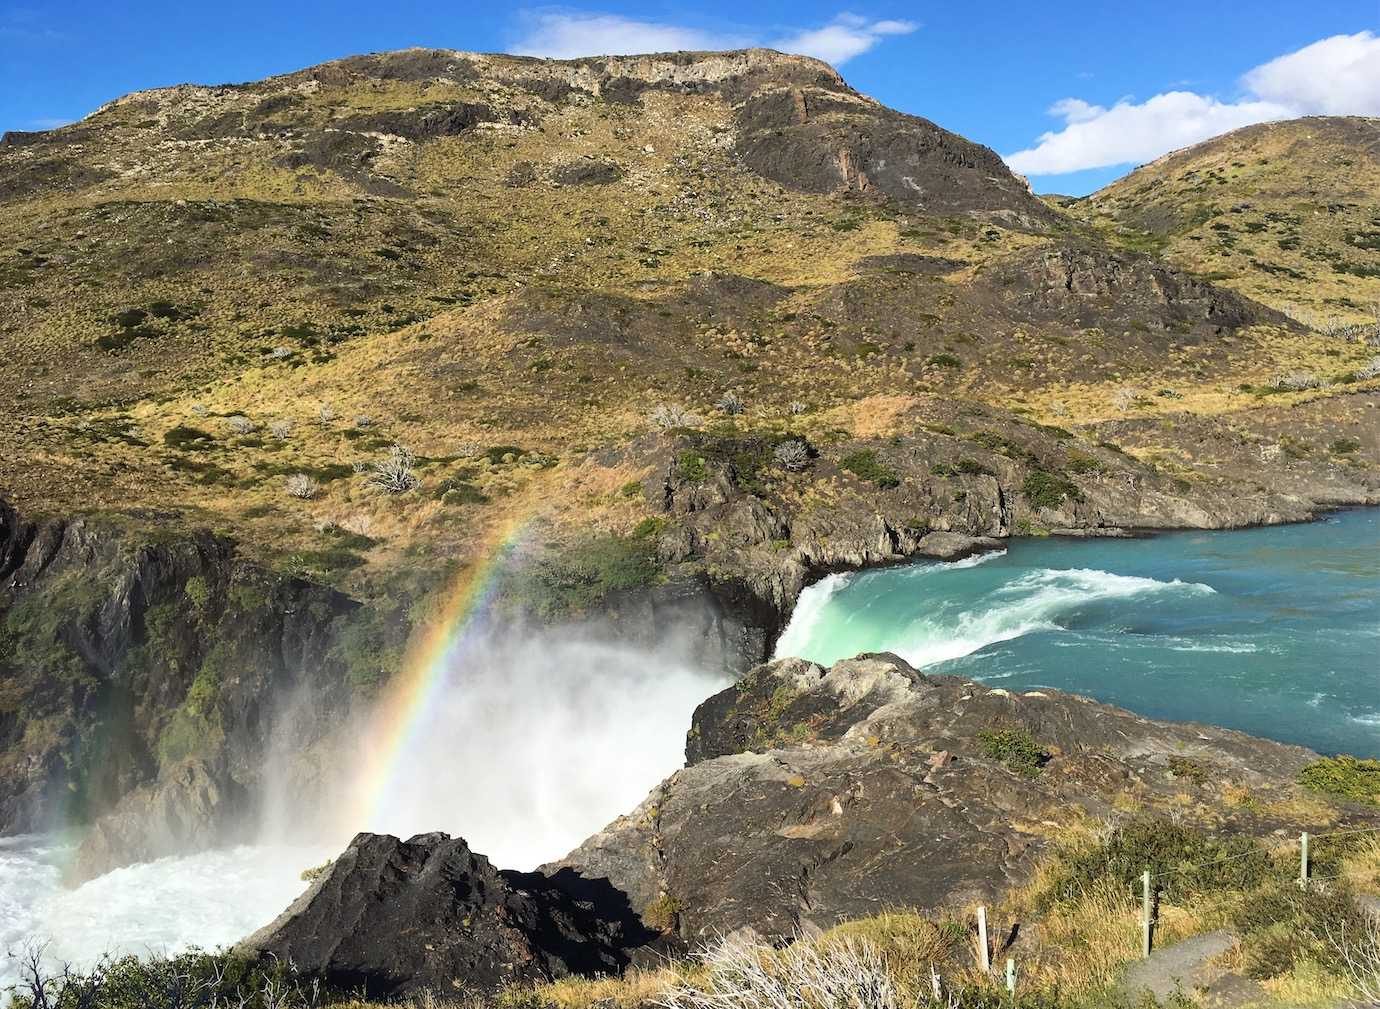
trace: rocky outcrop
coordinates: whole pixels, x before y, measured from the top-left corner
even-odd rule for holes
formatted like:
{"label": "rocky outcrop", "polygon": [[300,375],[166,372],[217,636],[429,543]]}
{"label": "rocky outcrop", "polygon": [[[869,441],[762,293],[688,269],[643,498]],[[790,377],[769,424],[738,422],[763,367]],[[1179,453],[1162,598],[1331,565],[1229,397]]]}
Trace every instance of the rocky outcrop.
{"label": "rocky outcrop", "polygon": [[1011,172],[996,153],[937,126],[926,119],[897,112],[855,92],[840,81],[804,86],[762,86],[737,108],[738,150],[745,164],[754,171],[787,187],[810,192],[843,192],[880,196],[935,214],[979,213],[1021,228],[1044,229],[1059,216],[1033,196],[1027,184]]}
{"label": "rocky outcrop", "polygon": [[1034,322],[1056,320],[1065,324],[1150,326],[1187,335],[1197,326],[1219,331],[1264,324],[1299,330],[1300,326],[1283,314],[1224,287],[1220,287],[1151,257],[1093,246],[1056,245],[1012,257],[993,270],[981,286],[996,293],[1015,316]]}
{"label": "rocky outcrop", "polygon": [[[25,832],[83,823],[95,824],[77,859],[78,876],[91,876],[115,866],[227,840],[231,823],[252,830],[266,764],[277,753],[287,781],[316,771],[295,761],[335,726],[351,701],[348,662],[337,652],[338,634],[357,611],[355,602],[325,587],[271,573],[238,556],[232,542],[205,532],[162,537],[139,531],[116,518],[28,521],[5,506],[0,509],[0,797],[0,832]],[[276,745],[280,733],[290,732],[295,744],[286,751]]]}
{"label": "rocky outcrop", "polygon": [[387,835],[360,834],[299,899],[276,920],[242,943],[236,951],[247,956],[274,956],[342,990],[361,991],[372,997],[390,997],[428,991],[450,998],[496,991],[504,987],[570,976],[617,973],[629,962],[629,952],[654,937],[639,922],[622,896],[606,884],[582,880],[569,870],[551,875],[499,871],[461,839],[434,832],[403,841]]}
{"label": "rocky outcrop", "polygon": [[687,741],[688,767],[667,779],[641,805],[544,871],[573,869],[588,878],[606,878],[642,910],[687,942],[745,929],[774,941],[896,906],[935,910],[991,898],[1024,878],[1070,817],[1114,816],[1131,806],[1144,814],[1162,806],[1248,832],[1275,829],[1220,797],[1226,782],[1246,789],[1262,803],[1291,794],[1298,771],[1314,753],[1207,726],[1157,722],[1074,695],[1047,690],[1017,694],[950,677],[924,676],[893,655],[870,655],[839,662],[829,670],[794,658],[766,664],[698,708]]}

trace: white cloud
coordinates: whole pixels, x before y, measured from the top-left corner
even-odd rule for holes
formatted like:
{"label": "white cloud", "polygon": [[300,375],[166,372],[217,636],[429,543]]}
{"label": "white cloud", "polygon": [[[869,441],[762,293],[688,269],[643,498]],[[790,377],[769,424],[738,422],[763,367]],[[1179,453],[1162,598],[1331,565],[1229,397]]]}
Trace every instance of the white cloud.
{"label": "white cloud", "polygon": [[1123,98],[1109,108],[1074,98],[1061,99],[1048,109],[1050,115],[1063,120],[1064,128],[1042,134],[1035,145],[1006,157],[1008,164],[1016,171],[1029,175],[1056,175],[1080,170],[1151,161],[1163,154],[1246,125],[1312,114],[1380,115],[1380,38],[1368,31],[1329,37],[1250,70],[1241,79],[1244,97],[1230,102],[1189,91],[1167,91],[1140,103]]}
{"label": "white cloud", "polygon": [[1337,115],[1380,114],[1380,38],[1368,31],[1352,35],[1333,36],[1272,60],[1248,72],[1242,80],[1246,88],[1259,97],[1295,107],[1307,114]]}
{"label": "white cloud", "polygon": [[909,21],[887,20],[869,22],[854,15],[843,14],[824,27],[799,32],[772,43],[772,47],[783,51],[816,57],[837,66],[871,49],[885,37],[909,34],[917,29],[917,25]]}
{"label": "white cloud", "polygon": [[838,66],[876,46],[884,38],[912,33],[918,26],[912,22],[897,20],[870,20],[845,12],[823,27],[793,31],[776,38],[722,33],[664,23],[634,20],[617,15],[563,11],[537,11],[524,14],[525,34],[511,50],[517,54],[562,58],[609,54],[625,54],[693,50],[720,50],[765,45],[784,51],[813,56]]}

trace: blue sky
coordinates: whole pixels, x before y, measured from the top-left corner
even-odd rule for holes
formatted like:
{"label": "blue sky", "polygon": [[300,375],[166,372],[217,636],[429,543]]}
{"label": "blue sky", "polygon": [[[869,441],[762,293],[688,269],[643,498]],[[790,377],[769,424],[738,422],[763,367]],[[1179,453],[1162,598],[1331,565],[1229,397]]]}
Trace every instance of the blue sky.
{"label": "blue sky", "polygon": [[1165,0],[1155,3],[1061,2],[793,3],[593,3],[552,7],[417,2],[241,0],[235,4],[0,1],[0,130],[44,128],[79,118],[109,99],[131,91],[183,82],[218,83],[257,79],[341,56],[418,45],[485,51],[528,51],[547,55],[760,44],[816,54],[833,62],[858,90],[995,148],[1042,191],[1085,193],[1160,153],[1249,122],[1308,113],[1380,115],[1380,0],[1255,0],[1248,2]]}

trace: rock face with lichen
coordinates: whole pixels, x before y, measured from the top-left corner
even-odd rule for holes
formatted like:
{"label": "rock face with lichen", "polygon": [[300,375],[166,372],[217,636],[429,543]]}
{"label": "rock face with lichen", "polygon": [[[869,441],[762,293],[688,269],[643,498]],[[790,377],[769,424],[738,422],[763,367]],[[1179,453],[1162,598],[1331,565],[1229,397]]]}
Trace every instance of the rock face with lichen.
{"label": "rock face with lichen", "polygon": [[608,880],[651,920],[688,943],[744,928],[773,941],[898,906],[934,911],[992,898],[1025,878],[1064,824],[1082,814],[1109,816],[1129,807],[1148,814],[1161,804],[1208,818],[1222,818],[1243,831],[1274,829],[1222,800],[1222,784],[1235,783],[1261,802],[1293,794],[1298,771],[1315,755],[1309,751],[1207,726],[1157,722],[1077,696],[1053,691],[1018,694],[951,677],[923,675],[892,654],[842,660],[829,669],[795,658],[765,664],[698,707],[687,740],[687,767],[664,781],[637,809],[610,825],[553,866]]}

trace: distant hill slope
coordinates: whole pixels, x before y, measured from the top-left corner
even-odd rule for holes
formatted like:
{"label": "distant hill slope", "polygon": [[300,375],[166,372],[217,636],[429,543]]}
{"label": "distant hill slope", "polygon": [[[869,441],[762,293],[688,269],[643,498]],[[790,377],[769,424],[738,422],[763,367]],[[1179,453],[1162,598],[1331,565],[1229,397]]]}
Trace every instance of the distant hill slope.
{"label": "distant hill slope", "polygon": [[1247,127],[1170,154],[1140,168],[1083,201],[1067,203],[1067,210],[1097,225],[1113,242],[1166,255],[1169,260],[1304,320],[1317,323],[1374,318],[1373,307],[1380,302],[1380,119],[1359,117],[1312,117]]}

